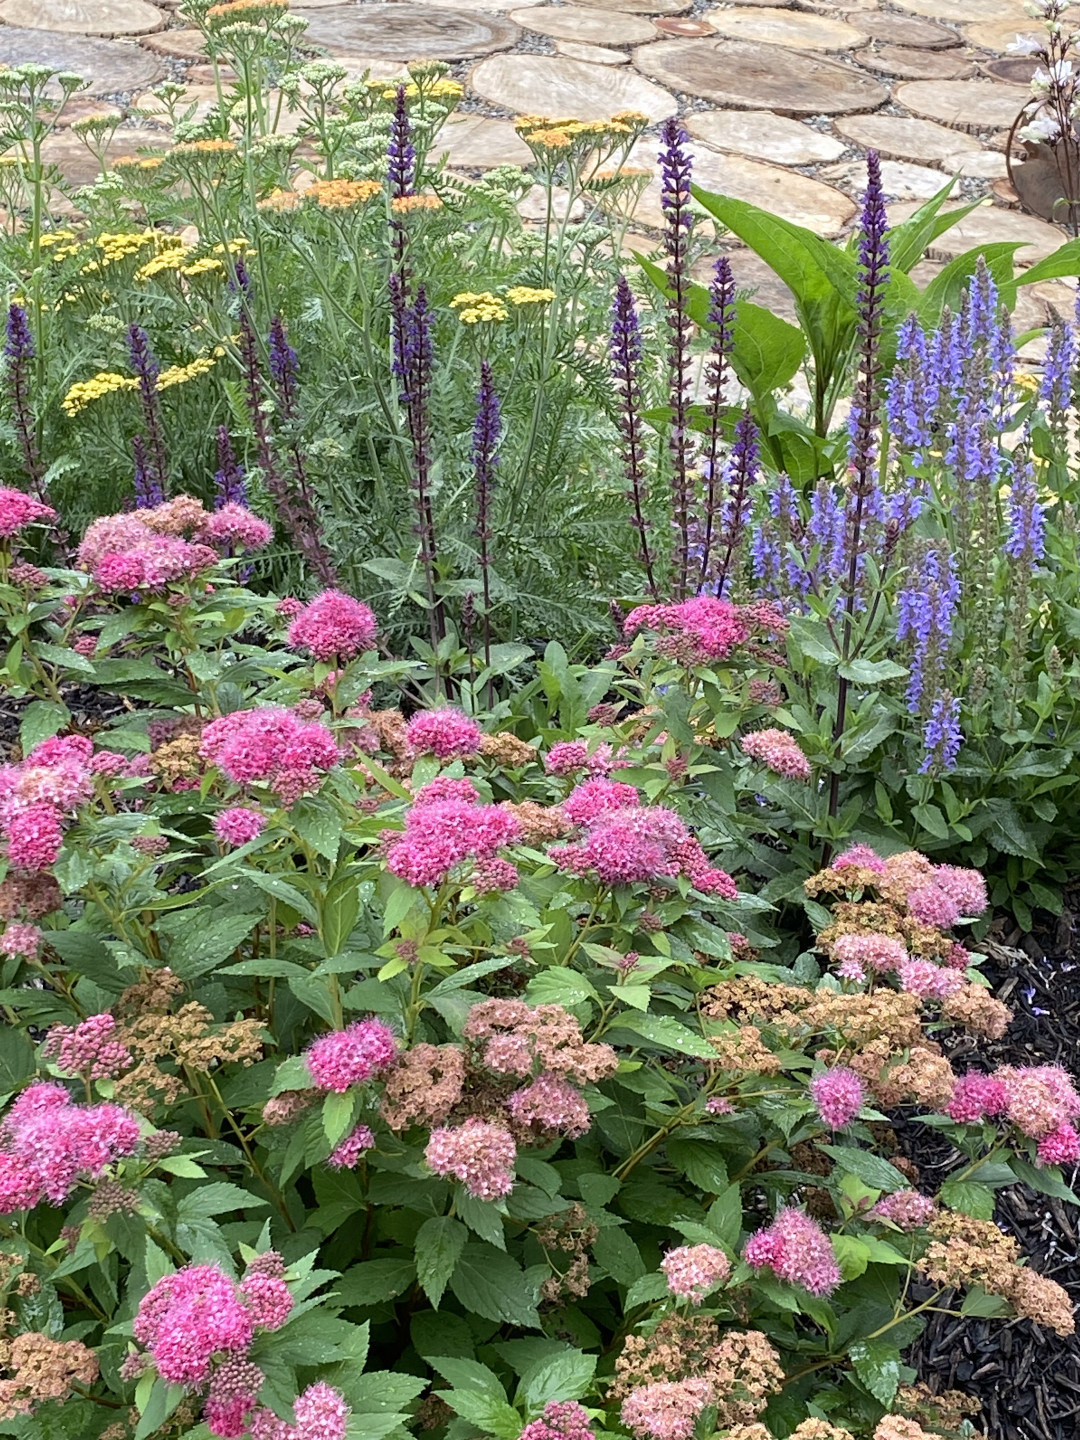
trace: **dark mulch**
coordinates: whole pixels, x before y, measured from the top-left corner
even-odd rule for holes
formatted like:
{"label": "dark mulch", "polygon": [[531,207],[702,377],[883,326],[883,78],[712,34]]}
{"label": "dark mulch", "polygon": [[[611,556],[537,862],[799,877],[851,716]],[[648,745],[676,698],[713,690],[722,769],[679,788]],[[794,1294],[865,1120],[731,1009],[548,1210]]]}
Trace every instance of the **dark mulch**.
{"label": "dark mulch", "polygon": [[[134,708],[132,703],[117,695],[91,685],[70,684],[61,687],[61,695],[72,716],[71,728],[81,733],[93,733],[108,721]],[[35,697],[16,699],[0,692],[0,760],[16,758],[19,742],[19,730],[24,713]]]}
{"label": "dark mulch", "polygon": [[[1076,1440],[1080,1433],[1080,1336],[1060,1337],[1023,1320],[1007,1321],[934,1315],[907,1359],[934,1390],[955,1388],[982,1402],[982,1424],[990,1440]],[[1029,955],[1024,949],[990,945],[991,957],[985,969],[997,995],[1014,1009],[1015,1020],[1001,1041],[989,1042],[960,1037],[946,1047],[957,1069],[989,1069],[996,1065],[1058,1063],[1076,1076],[1080,1054],[1080,963],[1066,956]],[[995,1219],[1001,1228],[1015,1237],[1034,1268],[1064,1286],[1076,1304],[1080,1304],[1080,1209],[1019,1185],[998,1195]],[[914,1121],[896,1127],[902,1150],[921,1168],[921,1188],[932,1193],[955,1165],[958,1157],[939,1133]],[[1074,1189],[1080,1181],[1080,1167],[1066,1168],[1063,1178]]]}

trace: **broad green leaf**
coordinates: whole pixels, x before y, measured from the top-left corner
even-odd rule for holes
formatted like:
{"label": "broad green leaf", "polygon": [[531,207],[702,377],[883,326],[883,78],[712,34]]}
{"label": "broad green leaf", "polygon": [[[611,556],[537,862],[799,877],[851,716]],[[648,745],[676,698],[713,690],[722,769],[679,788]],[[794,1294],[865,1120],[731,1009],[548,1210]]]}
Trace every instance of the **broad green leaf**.
{"label": "broad green leaf", "polygon": [[620,1285],[630,1286],[647,1273],[646,1267],[636,1244],[623,1228],[610,1226],[600,1230],[591,1248],[597,1264]]}
{"label": "broad green leaf", "polygon": [[417,1277],[431,1304],[437,1309],[449,1280],[468,1241],[468,1230],[460,1221],[448,1216],[433,1216],[425,1220],[415,1238],[414,1251]]}
{"label": "broad green leaf", "polygon": [[901,1368],[900,1352],[895,1345],[883,1338],[861,1340],[852,1345],[849,1353],[860,1381],[883,1406],[891,1407],[899,1385]]}
{"label": "broad green leaf", "polygon": [[857,684],[877,685],[889,680],[900,678],[908,674],[908,669],[890,660],[875,661],[857,659],[838,666],[838,673],[844,678]]}
{"label": "broad green leaf", "polygon": [[519,1266],[507,1255],[489,1245],[468,1243],[464,1248],[450,1281],[450,1288],[465,1310],[487,1319],[537,1329],[541,1328],[534,1294]]}
{"label": "broad green leaf", "polygon": [[697,1187],[708,1194],[719,1195],[725,1192],[728,1186],[728,1174],[722,1155],[715,1142],[699,1139],[688,1139],[675,1135],[668,1139],[666,1148],[669,1161]]}
{"label": "broad green leaf", "polygon": [[628,1031],[658,1047],[698,1058],[715,1060],[716,1050],[702,1037],[672,1017],[624,1013],[618,1017],[613,1029],[617,1031]]}
{"label": "broad green leaf", "polygon": [[889,1192],[909,1188],[909,1182],[903,1174],[888,1162],[870,1151],[828,1144],[820,1144],[818,1148],[835,1160],[842,1171],[853,1174],[867,1185],[879,1190]]}
{"label": "broad green leaf", "polygon": [[543,1359],[523,1375],[520,1389],[530,1413],[537,1414],[550,1402],[578,1400],[588,1392],[596,1370],[597,1356],[583,1353],[578,1349]]}
{"label": "broad green leaf", "polygon": [[190,1192],[179,1200],[177,1209],[178,1217],[183,1221],[217,1218],[232,1211],[265,1207],[269,1202],[230,1182],[214,1181]]}
{"label": "broad green leaf", "polygon": [[72,717],[66,706],[52,701],[35,700],[25,707],[19,729],[19,741],[24,756],[43,741],[56,735],[70,723]]}
{"label": "broad green leaf", "polygon": [[[256,913],[230,913],[223,909],[193,906],[184,911],[170,944],[167,957],[169,966],[182,980],[193,980],[213,970],[233,953],[263,916]],[[164,928],[163,922],[159,922],[159,928]]]}
{"label": "broad green leaf", "polygon": [[411,1259],[377,1258],[353,1265],[343,1274],[334,1287],[339,1301],[346,1306],[369,1306],[393,1299],[407,1291],[416,1277],[416,1271]]}

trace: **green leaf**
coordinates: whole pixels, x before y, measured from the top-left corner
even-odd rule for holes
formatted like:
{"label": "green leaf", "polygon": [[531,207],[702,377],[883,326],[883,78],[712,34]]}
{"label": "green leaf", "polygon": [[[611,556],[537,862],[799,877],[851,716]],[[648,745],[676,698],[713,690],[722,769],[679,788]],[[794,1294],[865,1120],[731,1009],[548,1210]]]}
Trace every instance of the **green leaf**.
{"label": "green leaf", "polygon": [[984,1318],[993,1318],[1010,1315],[1010,1306],[1000,1295],[988,1293],[977,1287],[968,1291],[961,1304],[961,1315]]}
{"label": "green leaf", "polygon": [[290,822],[305,843],[313,850],[327,859],[332,863],[336,863],[344,821],[338,811],[322,798],[309,796],[301,799],[290,809],[289,816]]}
{"label": "green leaf", "polygon": [[231,1183],[223,1181],[214,1181],[188,1193],[179,1200],[177,1209],[178,1217],[182,1222],[215,1218],[232,1211],[265,1207],[269,1202]]}
{"label": "green leaf", "polygon": [[167,959],[170,967],[182,980],[193,980],[213,970],[233,953],[263,916],[255,913],[228,913],[220,909],[209,909],[193,906],[183,911],[180,925],[169,945]]}
{"label": "green leaf", "polygon": [[898,679],[908,674],[908,668],[889,660],[875,661],[858,659],[838,665],[838,672],[840,676],[854,683],[862,685],[877,685],[892,679]]}
{"label": "green leaf", "polygon": [[844,1281],[854,1280],[865,1272],[870,1261],[869,1248],[857,1237],[838,1234],[833,1234],[831,1238],[832,1247]]}
{"label": "green leaf", "polygon": [[699,1189],[707,1194],[719,1195],[728,1189],[728,1173],[719,1147],[712,1141],[682,1138],[676,1135],[669,1138],[666,1148],[669,1161]]}
{"label": "green leaf", "polygon": [[497,1440],[516,1440],[523,1428],[522,1418],[504,1397],[499,1399],[487,1394],[472,1390],[440,1390],[435,1392],[443,1400],[462,1418]]}
{"label": "green leaf", "polygon": [[408,1290],[416,1277],[416,1270],[411,1259],[384,1258],[362,1262],[352,1266],[342,1275],[335,1287],[340,1304],[350,1306],[369,1306],[393,1299]]}
{"label": "green leaf", "polygon": [[34,1048],[26,1034],[5,1024],[0,1027],[0,1095],[10,1094],[35,1072],[36,1066]]}
{"label": "green leaf", "polygon": [[853,1175],[875,1189],[889,1192],[909,1188],[909,1182],[901,1172],[882,1158],[867,1150],[819,1143],[818,1148],[834,1159],[843,1172]]}
{"label": "green leaf", "polygon": [[329,1144],[334,1147],[341,1141],[351,1128],[354,1109],[354,1096],[350,1093],[329,1092],[324,1098],[322,1110],[323,1129]]}
{"label": "green leaf", "polygon": [[460,1221],[448,1216],[433,1216],[424,1221],[414,1240],[415,1266],[418,1280],[433,1307],[438,1308],[447,1284],[468,1241],[468,1230]]}
{"label": "green leaf", "polygon": [[35,700],[28,705],[23,713],[19,729],[19,742],[24,755],[44,741],[56,735],[70,723],[71,716],[66,706],[51,701]]}
{"label": "green leaf", "polygon": [[619,1016],[613,1028],[619,1031],[626,1030],[660,1048],[699,1058],[715,1060],[717,1051],[701,1036],[693,1032],[672,1017],[624,1013]]}
{"label": "green leaf", "polygon": [[596,1370],[597,1356],[572,1350],[540,1361],[523,1375],[520,1388],[529,1411],[534,1414],[539,1413],[550,1402],[578,1400],[588,1392]]}
{"label": "green leaf", "polygon": [[[147,1377],[150,1383],[146,1391],[142,1392],[139,1423],[135,1432],[135,1440],[147,1440],[162,1428],[184,1398],[186,1393],[182,1386],[167,1383],[158,1377]],[[141,1384],[137,1391],[137,1403],[142,1389]]]}
{"label": "green leaf", "polygon": [[1080,1206],[1080,1197],[1062,1181],[1055,1167],[1036,1167],[1022,1157],[1014,1154],[1010,1158],[1008,1163],[1016,1177],[1038,1192],[1075,1204]]}
{"label": "green leaf", "polygon": [[710,1207],[707,1217],[707,1226],[731,1252],[737,1249],[742,1226],[742,1208],[741,1191],[739,1185],[730,1185],[717,1195],[716,1199]]}
{"label": "green leaf", "polygon": [[322,904],[321,936],[327,957],[337,956],[342,953],[358,918],[360,901],[359,884],[355,876],[345,875],[333,881],[328,888]]}
{"label": "green leaf", "polygon": [[534,1294],[519,1266],[507,1255],[489,1245],[472,1243],[465,1246],[450,1281],[450,1288],[465,1310],[490,1320],[538,1329],[540,1325]]}
{"label": "green leaf", "polygon": [[597,1264],[619,1285],[630,1286],[647,1273],[647,1269],[636,1244],[626,1231],[617,1226],[610,1226],[600,1230],[592,1247],[593,1255]]}
{"label": "green leaf", "polygon": [[[482,1200],[469,1194],[462,1185],[456,1188],[454,1208],[461,1221],[483,1240],[501,1250],[505,1248],[505,1242],[502,1213],[495,1202]],[[540,1193],[545,1206],[550,1206],[550,1202]],[[551,1209],[545,1208],[541,1214],[549,1214]]]}
{"label": "green leaf", "polygon": [[886,1339],[867,1339],[854,1343],[849,1352],[859,1379],[869,1392],[884,1406],[891,1407],[899,1385],[901,1369],[900,1351]]}

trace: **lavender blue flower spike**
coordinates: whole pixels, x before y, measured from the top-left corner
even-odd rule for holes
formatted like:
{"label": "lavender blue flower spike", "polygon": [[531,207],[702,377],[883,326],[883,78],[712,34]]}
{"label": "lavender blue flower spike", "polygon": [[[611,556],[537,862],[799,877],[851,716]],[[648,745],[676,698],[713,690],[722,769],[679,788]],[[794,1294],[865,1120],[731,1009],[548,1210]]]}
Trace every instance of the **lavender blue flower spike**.
{"label": "lavender blue flower spike", "polygon": [[959,723],[960,711],[960,700],[943,692],[934,702],[924,729],[924,757],[919,767],[919,774],[954,770],[963,740],[963,734]]}
{"label": "lavender blue flower spike", "polygon": [[642,341],[639,321],[631,290],[625,276],[619,276],[612,311],[609,359],[614,386],[619,399],[618,423],[621,431],[623,467],[628,486],[627,495],[632,511],[632,524],[638,535],[641,562],[645,572],[649,592],[654,599],[659,598],[653,564],[648,542],[645,514],[645,482],[644,467],[646,442],[641,412],[639,369],[642,357]]}
{"label": "lavender blue flower spike", "polygon": [[659,159],[661,170],[661,202],[666,224],[667,282],[668,364],[670,420],[668,441],[672,462],[671,496],[675,539],[672,572],[672,588],[676,599],[686,596],[689,577],[692,494],[688,452],[692,324],[686,307],[690,282],[688,250],[692,221],[690,186],[693,160],[686,148],[689,137],[674,116],[664,123]]}

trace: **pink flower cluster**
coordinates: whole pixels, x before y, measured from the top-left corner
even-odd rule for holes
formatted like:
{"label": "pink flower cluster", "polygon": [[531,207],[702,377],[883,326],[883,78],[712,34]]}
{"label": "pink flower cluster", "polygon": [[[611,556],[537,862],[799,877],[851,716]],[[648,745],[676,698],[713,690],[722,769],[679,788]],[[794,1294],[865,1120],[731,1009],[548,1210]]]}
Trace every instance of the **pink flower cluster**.
{"label": "pink flower cluster", "polygon": [[605,813],[635,806],[639,803],[639,795],[635,787],[626,783],[612,781],[602,777],[597,777],[577,785],[560,808],[566,819],[576,826],[588,826]]}
{"label": "pink flower cluster", "polygon": [[327,663],[348,661],[357,655],[376,648],[377,623],[373,612],[367,605],[335,589],[326,589],[301,610],[289,628],[288,639],[292,648],[308,650],[316,660]]}
{"label": "pink flower cluster", "polygon": [[152,508],[102,517],[89,526],[77,551],[78,563],[91,572],[98,587],[106,592],[158,591],[173,582],[193,579],[219,561],[219,550],[256,549],[270,542],[272,528],[241,505],[230,504],[213,513],[206,512],[198,500],[182,495]]}
{"label": "pink flower cluster", "polygon": [[848,1067],[835,1066],[812,1077],[809,1088],[811,1097],[824,1124],[834,1130],[843,1128],[855,1119],[865,1102],[865,1091],[860,1077]]}
{"label": "pink flower cluster", "polygon": [[227,779],[238,785],[267,784],[283,805],[290,805],[301,796],[318,788],[322,772],[329,771],[339,760],[338,747],[332,734],[319,722],[304,722],[291,711],[278,707],[270,706],[233,712],[211,722],[203,729],[200,751],[202,758],[218,766]]}
{"label": "pink flower cluster", "polygon": [[897,970],[910,959],[904,943],[892,937],[875,932],[845,934],[838,936],[832,945],[834,957],[839,961],[838,973],[843,978],[860,982],[866,979],[867,970],[878,972]]}
{"label": "pink flower cluster", "polygon": [[[468,858],[480,862],[494,860],[499,849],[518,840],[521,832],[519,821],[507,811],[495,805],[482,805],[455,798],[430,800],[419,795],[405,817],[405,832],[384,832],[387,868],[413,886],[440,885]],[[512,888],[501,883],[498,888]],[[512,878],[516,884],[516,870]]]}
{"label": "pink flower cluster", "polygon": [[[610,803],[613,791],[633,788],[597,778],[576,789],[562,807],[564,814],[581,826],[583,833],[579,840],[551,848],[548,853],[562,871],[579,876],[593,874],[604,884],[647,883],[684,874],[699,891],[731,900],[737,899],[737,885],[725,871],[711,866],[700,844],[675,812],[662,806],[639,806],[635,791],[633,801],[618,808]],[[578,822],[577,815],[591,816]]]}
{"label": "pink flower cluster", "polygon": [[591,1121],[588,1105],[579,1091],[569,1081],[555,1074],[543,1072],[528,1085],[513,1092],[507,1102],[509,1112],[519,1131],[530,1131],[539,1138],[548,1139],[561,1135],[571,1138],[579,1138],[589,1130]]}
{"label": "pink flower cluster", "polygon": [[869,870],[882,875],[885,871],[885,862],[870,846],[863,844],[855,844],[835,858],[832,862],[833,869],[840,869],[848,867],[855,867]]}
{"label": "pink flower cluster", "polygon": [[75,1026],[53,1025],[41,1050],[44,1056],[55,1061],[58,1071],[67,1076],[82,1076],[92,1080],[116,1078],[133,1064],[132,1056],[128,1048],[115,1038],[116,1020],[109,1013],[98,1013]]}
{"label": "pink flower cluster", "polygon": [[375,1136],[367,1125],[359,1124],[333,1149],[326,1163],[333,1169],[351,1169],[355,1167],[363,1153],[375,1145]]}
{"label": "pink flower cluster", "polygon": [[38,501],[23,491],[7,487],[0,487],[0,538],[10,539],[20,530],[31,524],[56,519],[56,512],[50,507]]}
{"label": "pink flower cluster", "polygon": [[902,1230],[908,1232],[923,1227],[934,1212],[935,1206],[934,1200],[912,1189],[904,1189],[884,1196],[867,1212],[870,1216],[887,1220]]}
{"label": "pink flower cluster", "polygon": [[698,1416],[715,1398],[714,1386],[705,1378],[691,1377],[682,1380],[657,1382],[635,1388],[623,1401],[620,1413],[624,1425],[640,1440],[691,1440]]}
{"label": "pink flower cluster", "polygon": [[20,956],[30,959],[37,958],[43,938],[42,930],[29,923],[14,921],[7,925],[0,937],[0,953],[11,957]]}
{"label": "pink flower cluster", "polygon": [[482,732],[478,724],[459,710],[449,705],[431,710],[420,711],[413,715],[407,724],[405,734],[409,750],[414,755],[431,753],[441,760],[472,758],[479,754]]}
{"label": "pink flower cluster", "polygon": [[712,1289],[729,1277],[731,1268],[729,1260],[723,1250],[706,1242],[692,1246],[680,1246],[668,1252],[660,1264],[670,1291],[676,1298],[699,1304]]}
{"label": "pink flower cluster", "polygon": [[545,770],[549,775],[566,776],[585,768],[591,775],[607,775],[614,769],[623,768],[629,763],[625,758],[625,750],[620,750],[616,756],[611,744],[605,742],[591,749],[587,740],[559,741],[551,747],[544,760]]}
{"label": "pink flower cluster", "polygon": [[288,1424],[263,1406],[256,1410],[250,1421],[251,1440],[345,1440],[348,1424],[349,1408],[340,1392],[324,1382],[316,1382],[305,1390],[294,1402],[295,1424]]}
{"label": "pink flower cluster", "polygon": [[787,621],[774,607],[763,601],[741,607],[710,596],[698,596],[676,604],[640,606],[630,612],[624,623],[624,633],[628,638],[644,628],[660,634],[659,650],[684,664],[705,664],[728,657],[737,646],[743,644],[756,633],[781,634],[787,630]]}
{"label": "pink flower cluster", "polygon": [[214,819],[213,830],[216,837],[224,843],[234,846],[242,846],[256,839],[266,827],[267,821],[266,816],[257,811],[244,807],[231,807],[219,813]]}
{"label": "pink flower cluster", "polygon": [[393,1061],[397,1052],[397,1042],[393,1033],[385,1023],[373,1017],[354,1023],[345,1029],[320,1036],[306,1050],[305,1059],[314,1084],[323,1091],[341,1093],[386,1069]]}
{"label": "pink flower cluster", "polygon": [[1068,1163],[1080,1157],[1080,1135],[1074,1123],[1080,1116],[1080,1095],[1070,1077],[1059,1065],[1029,1067],[1001,1066],[989,1075],[970,1072],[958,1078],[945,1113],[960,1123],[976,1123],[988,1118],[1002,1117],[1022,1133],[1038,1142],[1037,1157],[1040,1163]]}
{"label": "pink flower cluster", "polygon": [[811,777],[811,769],[809,761],[791,734],[778,728],[772,727],[751,732],[742,738],[741,745],[744,754],[762,764],[768,769],[785,778],[807,783]]}
{"label": "pink flower cluster", "polygon": [[62,845],[64,820],[94,795],[91,771],[92,742],[84,736],[52,737],[36,746],[21,763],[0,766],[0,831],[7,843],[7,861],[14,868],[40,872],[49,868],[57,860]]}
{"label": "pink flower cluster", "polygon": [[[159,1280],[141,1300],[133,1325],[134,1339],[146,1348],[161,1378],[189,1388],[203,1387],[210,1379],[215,1357],[221,1355],[225,1366],[244,1359],[258,1329],[272,1332],[284,1325],[293,1307],[293,1299],[283,1277],[284,1267],[276,1252],[268,1252],[251,1263],[239,1286],[215,1263],[189,1265]],[[212,1433],[238,1436],[243,1430],[227,1429],[255,1405],[257,1388],[254,1369],[246,1386],[235,1384],[244,1377],[228,1369],[216,1386],[211,1382],[210,1419],[222,1427]]]}
{"label": "pink flower cluster", "polygon": [[770,1225],[751,1236],[746,1243],[743,1254],[747,1263],[756,1269],[769,1266],[781,1280],[801,1286],[814,1295],[827,1295],[841,1283],[841,1275],[828,1237],[817,1223],[803,1212],[792,1206],[781,1210]]}
{"label": "pink flower cluster", "polygon": [[526,1425],[522,1431],[519,1440],[594,1440],[588,1415],[582,1406],[574,1401],[553,1401],[546,1404],[540,1417]]}
{"label": "pink flower cluster", "polygon": [[963,974],[948,966],[942,966],[924,958],[910,957],[900,963],[897,968],[900,990],[915,994],[921,998],[940,1001],[965,986]]}
{"label": "pink flower cluster", "polygon": [[440,1127],[432,1130],[425,1152],[425,1162],[436,1175],[461,1181],[470,1195],[483,1200],[492,1200],[506,1196],[513,1189],[516,1146],[512,1135],[502,1127],[473,1115],[460,1125]]}
{"label": "pink flower cluster", "polygon": [[63,1085],[39,1081],[22,1092],[0,1125],[0,1214],[34,1207],[43,1197],[56,1206],[62,1203],[80,1178],[100,1179],[111,1163],[136,1153],[141,1140],[138,1117],[117,1104],[75,1105]]}

